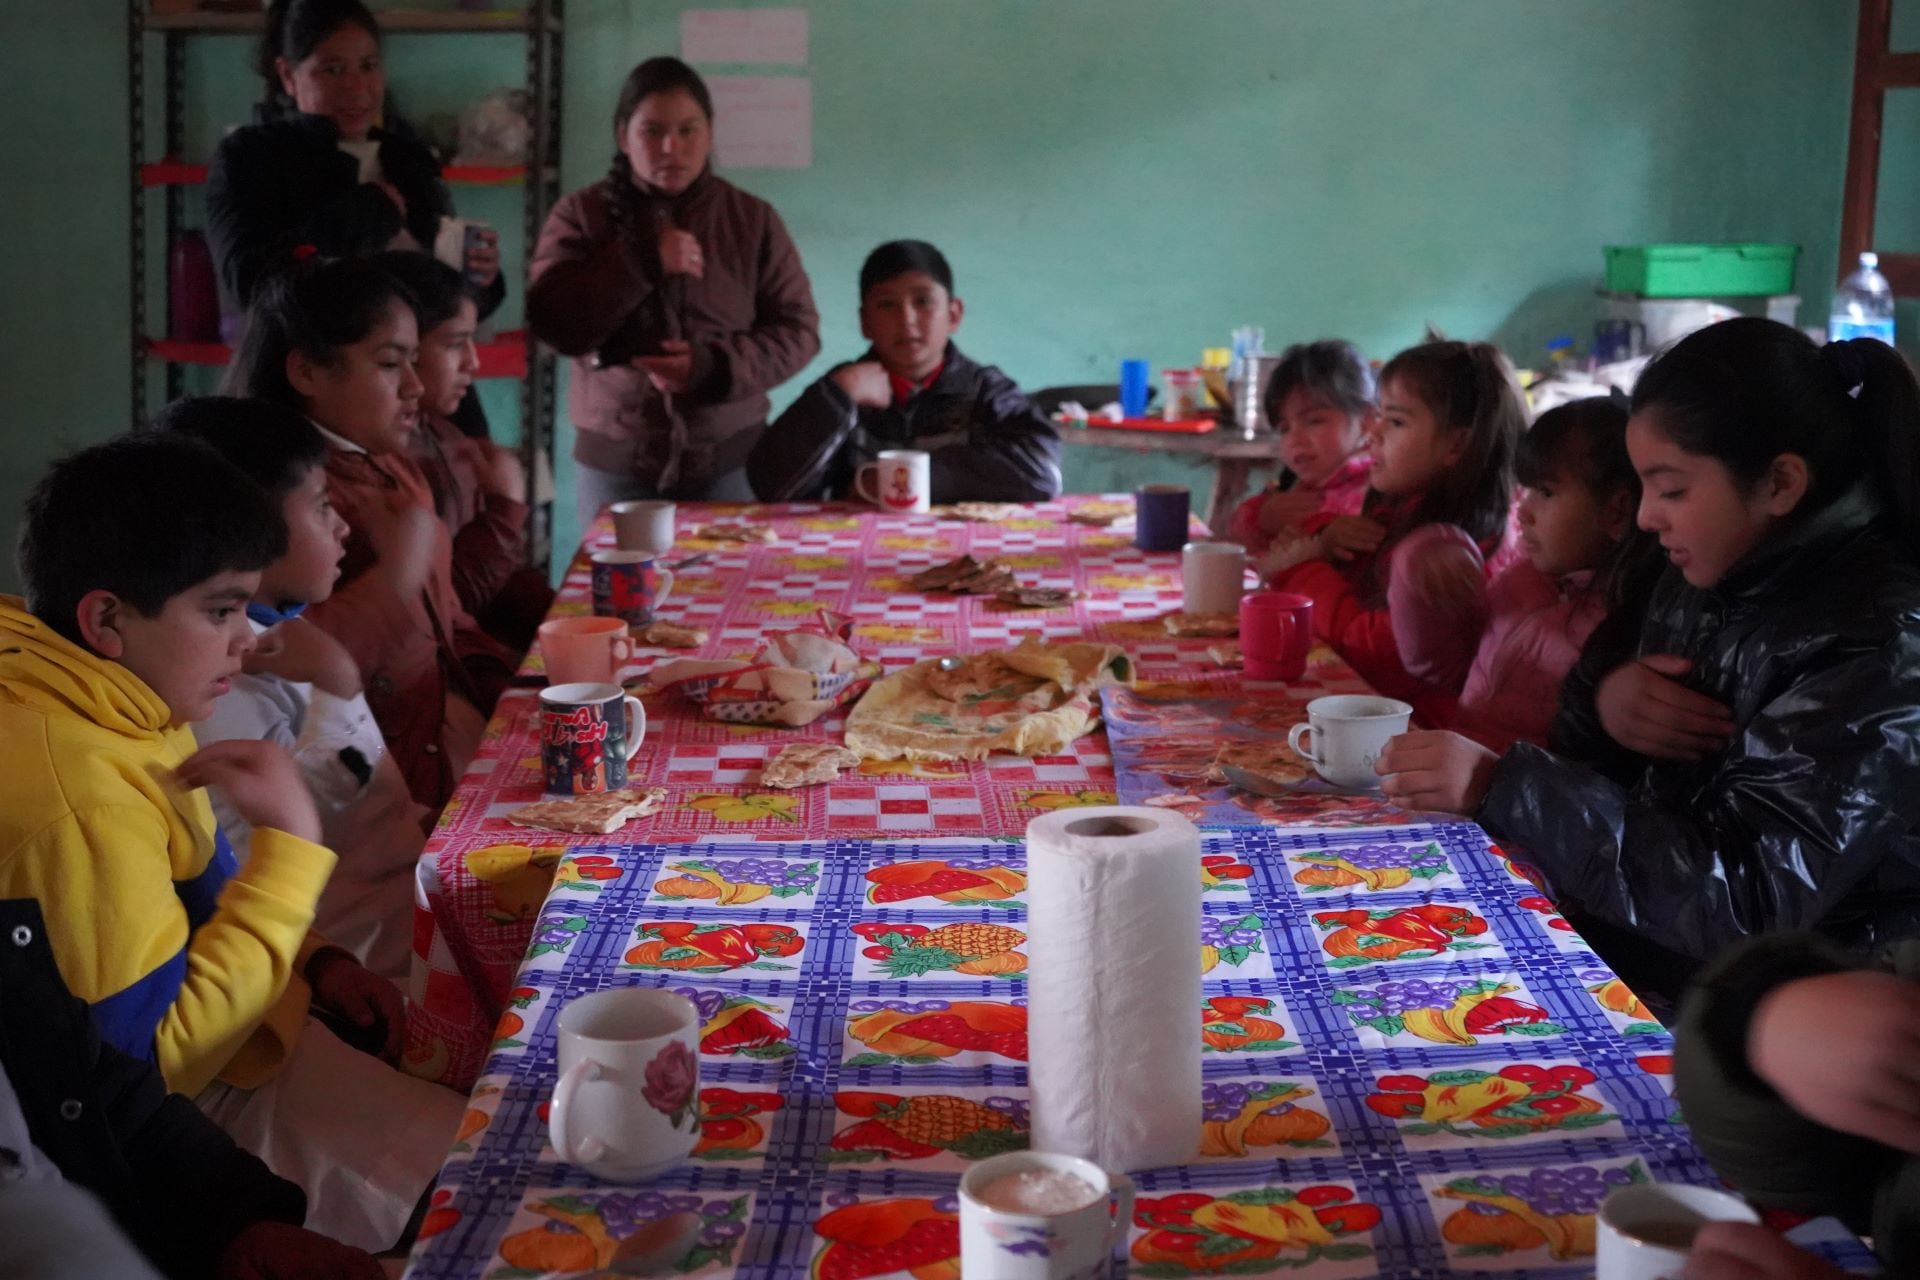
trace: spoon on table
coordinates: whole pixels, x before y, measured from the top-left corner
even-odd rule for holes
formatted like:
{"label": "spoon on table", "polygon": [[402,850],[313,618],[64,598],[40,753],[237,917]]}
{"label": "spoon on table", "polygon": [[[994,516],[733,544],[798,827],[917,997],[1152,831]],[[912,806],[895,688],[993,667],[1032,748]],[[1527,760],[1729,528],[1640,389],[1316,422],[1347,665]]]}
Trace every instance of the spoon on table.
{"label": "spoon on table", "polygon": [[679,1211],[646,1225],[618,1244],[607,1269],[618,1275],[641,1277],[669,1275],[694,1245],[704,1226],[704,1219],[698,1213]]}
{"label": "spoon on table", "polygon": [[1276,798],[1292,795],[1296,789],[1295,785],[1278,783],[1234,764],[1221,764],[1221,770],[1229,784],[1239,790],[1263,797]]}

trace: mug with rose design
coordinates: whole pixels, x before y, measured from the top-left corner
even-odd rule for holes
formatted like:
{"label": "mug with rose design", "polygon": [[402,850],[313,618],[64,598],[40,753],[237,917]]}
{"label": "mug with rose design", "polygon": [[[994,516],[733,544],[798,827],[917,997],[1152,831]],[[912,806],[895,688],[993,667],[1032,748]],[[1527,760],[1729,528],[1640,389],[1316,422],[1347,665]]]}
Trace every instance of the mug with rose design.
{"label": "mug with rose design", "polygon": [[558,1157],[603,1180],[628,1183],[648,1180],[688,1158],[699,1136],[698,1069],[699,1012],[692,1001],[671,991],[628,986],[574,998],[561,1010],[556,1025],[559,1076],[552,1097],[549,1120],[551,1141]]}

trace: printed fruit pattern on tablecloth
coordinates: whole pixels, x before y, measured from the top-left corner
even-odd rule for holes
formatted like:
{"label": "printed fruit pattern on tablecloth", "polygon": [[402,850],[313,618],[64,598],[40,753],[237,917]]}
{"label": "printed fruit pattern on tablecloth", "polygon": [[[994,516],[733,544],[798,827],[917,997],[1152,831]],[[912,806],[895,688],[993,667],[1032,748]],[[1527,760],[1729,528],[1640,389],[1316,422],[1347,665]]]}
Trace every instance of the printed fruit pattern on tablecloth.
{"label": "printed fruit pattern on tablecloth", "polygon": [[1402,1134],[1420,1136],[1446,1133],[1461,1137],[1502,1139],[1538,1136],[1557,1131],[1590,1128],[1618,1118],[1605,1110],[1604,1102],[1581,1091],[1596,1080],[1593,1072],[1577,1065],[1512,1064],[1491,1072],[1479,1069],[1440,1070],[1427,1075],[1397,1074],[1379,1077],[1376,1091],[1366,1097],[1368,1108],[1391,1119],[1415,1121],[1401,1126]]}
{"label": "printed fruit pattern on tablecloth", "polygon": [[1324,1114],[1299,1104],[1316,1092],[1311,1086],[1293,1081],[1231,1080],[1204,1082],[1202,1091],[1203,1119],[1200,1155],[1218,1157],[1245,1157],[1256,1153],[1256,1148],[1329,1148],[1336,1145],[1327,1139],[1332,1124]]}
{"label": "printed fruit pattern on tablecloth", "polygon": [[736,1248],[747,1227],[750,1197],[655,1191],[590,1191],[580,1190],[531,1201],[524,1210],[547,1221],[506,1236],[499,1245],[499,1256],[512,1270],[490,1269],[489,1280],[529,1277],[549,1272],[579,1272],[612,1268],[621,1258],[652,1251],[681,1230],[676,1214],[698,1214],[703,1226],[694,1243],[673,1267],[671,1274],[692,1276],[714,1265],[733,1265]]}
{"label": "printed fruit pattern on tablecloth", "polygon": [[782,1022],[777,1009],[749,996],[681,986],[672,990],[694,1003],[701,1019],[700,1052],[710,1056],[735,1056],[760,1060],[784,1059],[793,1055],[789,1027]]}
{"label": "printed fruit pattern on tablecloth", "polygon": [[618,879],[622,871],[613,858],[605,855],[589,854],[563,858],[556,872],[554,881],[555,889],[579,893],[600,893],[608,883]]}
{"label": "printed fruit pattern on tablecloth", "polygon": [[1325,1183],[1298,1189],[1279,1187],[1235,1192],[1221,1196],[1195,1191],[1160,1197],[1140,1197],[1135,1206],[1134,1222],[1146,1232],[1131,1244],[1132,1276],[1162,1278],[1214,1275],[1265,1274],[1277,1267],[1304,1268],[1322,1261],[1350,1261],[1372,1257],[1371,1245],[1358,1240],[1380,1223],[1382,1214],[1377,1206],[1356,1200],[1353,1189]]}
{"label": "printed fruit pattern on tablecloth", "polygon": [[654,898],[677,901],[698,900],[725,906],[748,904],[768,898],[785,899],[813,894],[819,879],[819,863],[791,861],[771,858],[713,858],[678,861],[668,864],[663,870],[679,874],[659,877],[653,887]]}
{"label": "printed fruit pattern on tablecloth", "polygon": [[766,1124],[756,1117],[768,1116],[785,1105],[782,1096],[772,1092],[745,1092],[714,1085],[700,1090],[700,1136],[691,1153],[694,1158],[711,1161],[733,1161],[755,1159],[762,1155],[767,1133]]}
{"label": "printed fruit pattern on tablecloth", "polygon": [[1209,998],[1204,1003],[1202,1013],[1203,1053],[1240,1053],[1273,1052],[1299,1047],[1297,1043],[1285,1039],[1286,1031],[1283,1025],[1269,1016],[1275,1011],[1276,1003],[1272,998],[1223,995]]}
{"label": "printed fruit pattern on tablecloth", "polygon": [[1037,789],[1021,789],[1016,794],[1016,800],[1020,806],[1048,812],[1077,807],[1111,806],[1118,803],[1118,795],[1111,790],[1083,789],[1062,792]]}
{"label": "printed fruit pattern on tablecloth", "polygon": [[1595,1213],[1602,1198],[1617,1188],[1652,1181],[1638,1160],[1627,1165],[1601,1169],[1592,1165],[1542,1166],[1520,1171],[1466,1175],[1447,1182],[1433,1192],[1436,1198],[1466,1202],[1442,1221],[1442,1236],[1455,1247],[1450,1251],[1454,1257],[1492,1257],[1544,1248],[1553,1260],[1562,1262],[1592,1256],[1595,1251]]}
{"label": "printed fruit pattern on tablecloth", "polygon": [[588,925],[588,917],[580,915],[543,917],[535,926],[528,953],[529,960],[549,955],[565,955]]}
{"label": "printed fruit pattern on tablecloth", "polygon": [[868,883],[867,902],[877,905],[889,905],[923,898],[950,904],[980,904],[1009,907],[1019,906],[1013,899],[1026,888],[1026,876],[1020,871],[986,860],[959,859],[923,860],[883,864],[867,871],[863,877]]}
{"label": "printed fruit pattern on tablecloth", "polygon": [[858,1280],[904,1273],[916,1280],[960,1280],[960,1240],[957,1196],[949,1195],[937,1199],[907,1198],[858,1201],[843,1195],[829,1195],[827,1211],[815,1222],[814,1232],[828,1243],[813,1259],[808,1280]]}
{"label": "printed fruit pattern on tablecloth", "polygon": [[1238,968],[1253,956],[1263,953],[1264,943],[1262,932],[1263,922],[1258,915],[1250,914],[1236,919],[1225,919],[1203,915],[1201,922],[1202,972],[1207,975],[1223,964],[1229,968]]}
{"label": "printed fruit pattern on tablecloth", "polygon": [[1609,1013],[1618,1015],[1628,1023],[1621,1030],[1625,1035],[1652,1035],[1665,1033],[1665,1028],[1640,999],[1621,979],[1605,969],[1580,970],[1578,977],[1600,1007]]}
{"label": "printed fruit pattern on tablecloth", "polygon": [[498,1077],[491,1081],[479,1081],[473,1091],[468,1109],[464,1112],[450,1151],[457,1153],[471,1152],[474,1148],[474,1140],[486,1131],[497,1111],[504,1093],[504,1085]]}
{"label": "printed fruit pattern on tablecloth", "polygon": [[1410,978],[1336,991],[1331,998],[1356,1026],[1367,1027],[1386,1038],[1407,1034],[1438,1044],[1469,1046],[1480,1043],[1481,1038],[1510,1035],[1545,1036],[1565,1034],[1567,1028],[1553,1022],[1544,1008],[1509,996],[1520,986],[1492,978],[1430,979]]}
{"label": "printed fruit pattern on tablecloth", "polygon": [[1497,844],[1488,844],[1489,851],[1498,858],[1508,873],[1514,878],[1531,885],[1543,893],[1547,891],[1544,876],[1534,865],[1518,858]]}
{"label": "printed fruit pattern on tablecloth", "polygon": [[793,926],[775,924],[703,924],[690,921],[642,922],[634,928],[639,944],[625,953],[624,963],[639,968],[718,974],[738,969],[791,970],[797,966],[779,963],[767,957],[789,957],[801,952],[805,940]]}
{"label": "printed fruit pattern on tablecloth", "polygon": [[535,988],[523,986],[513,990],[506,1001],[507,1007],[496,1025],[491,1049],[496,1052],[504,1049],[525,1047],[525,1042],[515,1038],[523,1032],[526,1026],[525,1013],[539,999],[539,992]]}
{"label": "printed fruit pattern on tablecloth", "polygon": [[731,794],[719,793],[701,793],[693,796],[682,805],[684,809],[708,812],[719,822],[736,823],[749,823],[773,820],[793,824],[800,820],[795,811],[801,800],[794,795],[762,793]]}
{"label": "printed fruit pattern on tablecloth", "polygon": [[1576,932],[1573,926],[1560,915],[1557,906],[1549,899],[1543,896],[1529,895],[1518,900],[1517,905],[1540,916],[1545,927],[1561,933],[1572,934]]}
{"label": "printed fruit pattern on tablecloth", "polygon": [[979,1099],[949,1094],[901,1095],[881,1092],[841,1090],[835,1097],[836,1109],[859,1122],[834,1134],[827,1157],[830,1164],[879,1160],[922,1160],[948,1152],[967,1160],[978,1160],[1029,1147],[1030,1118],[1026,1099],[998,1095]]}
{"label": "printed fruit pattern on tablecloth", "polygon": [[[538,911],[553,883],[555,868],[567,851],[563,845],[530,846],[525,844],[510,843],[486,846],[468,851],[456,859],[457,865],[476,880],[488,886],[495,904],[486,914],[493,923],[508,924],[532,918]],[[442,856],[442,874],[448,874]]]}
{"label": "printed fruit pattern on tablecloth", "polygon": [[1420,906],[1372,911],[1363,908],[1314,913],[1315,925],[1327,935],[1321,941],[1332,968],[1349,967],[1374,962],[1427,959],[1454,951],[1481,949],[1492,945],[1464,940],[1488,932],[1488,922],[1467,907],[1431,903]]}
{"label": "printed fruit pattern on tablecloth", "polygon": [[1201,860],[1201,873],[1203,892],[1222,894],[1247,892],[1246,882],[1256,874],[1253,867],[1238,860],[1234,855],[1204,855]]}
{"label": "printed fruit pattern on tablecloth", "polygon": [[1406,844],[1367,845],[1297,854],[1291,860],[1304,866],[1293,874],[1294,881],[1310,894],[1360,886],[1368,893],[1400,888],[1416,880],[1428,881],[1452,871],[1446,855],[1437,843],[1430,842],[1422,846]]}
{"label": "printed fruit pattern on tablecloth", "polygon": [[1023,1063],[1028,1056],[1027,1011],[1023,1003],[1006,1001],[933,1000],[854,1001],[850,1007],[849,1034],[870,1051],[848,1059],[846,1066],[931,1065],[966,1052],[980,1052]]}
{"label": "printed fruit pattern on tablecloth", "polygon": [[934,927],[910,923],[865,922],[853,925],[851,931],[868,943],[861,954],[883,967],[888,977],[906,978],[944,971],[967,975],[1015,979],[1023,978],[1028,959],[1017,950],[1027,940],[1023,931],[999,924],[965,922]]}

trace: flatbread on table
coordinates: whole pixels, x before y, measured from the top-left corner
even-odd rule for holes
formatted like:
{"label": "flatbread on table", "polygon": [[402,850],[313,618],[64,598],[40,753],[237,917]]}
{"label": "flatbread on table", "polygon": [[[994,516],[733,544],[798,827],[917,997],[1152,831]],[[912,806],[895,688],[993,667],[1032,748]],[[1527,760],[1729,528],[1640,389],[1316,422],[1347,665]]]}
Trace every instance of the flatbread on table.
{"label": "flatbread on table", "polygon": [[941,518],[978,522],[1000,522],[1027,514],[1026,508],[1017,504],[973,501],[966,501],[931,507],[929,513]]}
{"label": "flatbread on table", "polygon": [[798,742],[785,745],[762,769],[761,785],[775,789],[791,789],[834,781],[845,770],[859,764],[860,758],[857,754],[837,744],[821,742]]}
{"label": "flatbread on table", "polygon": [[1097,501],[1080,504],[1066,514],[1065,519],[1070,522],[1100,527],[1106,527],[1132,514],[1135,508],[1130,503],[1114,501]]}
{"label": "flatbread on table", "polygon": [[1163,626],[1169,635],[1184,638],[1209,638],[1234,636],[1238,634],[1239,626],[1237,615],[1229,613],[1205,614],[1177,611],[1163,616]]}
{"label": "flatbread on table", "polygon": [[977,571],[961,578],[950,584],[947,590],[955,594],[993,595],[1005,589],[1017,586],[1017,579],[1012,569],[997,559],[991,559],[981,564]]}
{"label": "flatbread on table", "polygon": [[770,545],[778,541],[779,534],[771,525],[734,522],[715,522],[698,526],[689,537],[693,539],[747,544]]}
{"label": "flatbread on table", "polygon": [[657,619],[638,632],[640,639],[648,645],[671,648],[696,648],[706,643],[710,638],[710,633],[706,630],[664,620]]}
{"label": "flatbread on table", "polygon": [[1227,782],[1224,766],[1231,765],[1264,781],[1283,786],[1290,786],[1305,781],[1310,775],[1312,768],[1295,753],[1284,739],[1261,739],[1228,742],[1220,748],[1208,773],[1208,781]]}
{"label": "flatbread on table", "polygon": [[1057,608],[1070,604],[1076,597],[1077,593],[1069,589],[1050,587],[1028,587],[1011,586],[1001,588],[995,597],[1002,603],[1013,607],[1032,608]]}
{"label": "flatbread on table", "polygon": [[631,820],[658,812],[669,794],[665,788],[656,787],[643,790],[632,789],[542,801],[524,806],[507,814],[506,819],[516,825],[574,833],[611,834]]}
{"label": "flatbread on table", "polygon": [[910,581],[914,589],[922,591],[941,591],[949,589],[954,582],[978,574],[983,564],[971,556],[963,554],[955,559],[938,565],[932,566],[915,574]]}
{"label": "flatbread on table", "polygon": [[1238,640],[1224,640],[1208,646],[1207,653],[1211,660],[1221,667],[1230,668],[1241,668],[1243,664],[1243,653]]}

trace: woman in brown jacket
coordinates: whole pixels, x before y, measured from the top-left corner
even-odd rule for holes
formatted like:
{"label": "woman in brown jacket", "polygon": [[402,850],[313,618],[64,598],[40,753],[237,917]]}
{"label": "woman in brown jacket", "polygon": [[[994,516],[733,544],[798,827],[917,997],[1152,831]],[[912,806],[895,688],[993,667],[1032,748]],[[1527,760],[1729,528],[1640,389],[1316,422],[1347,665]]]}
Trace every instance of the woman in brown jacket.
{"label": "woman in brown jacket", "polygon": [[769,389],[795,374],[819,351],[818,314],[796,249],[773,207],[714,175],[710,167],[712,104],[704,81],[678,58],[643,61],[627,78],[613,117],[618,150],[607,179],[563,197],[547,219],[530,268],[527,320],[537,337],[576,359],[570,405],[576,432],[577,501],[583,525],[611,501],[645,497],[751,501],[744,460],[765,429]]}

